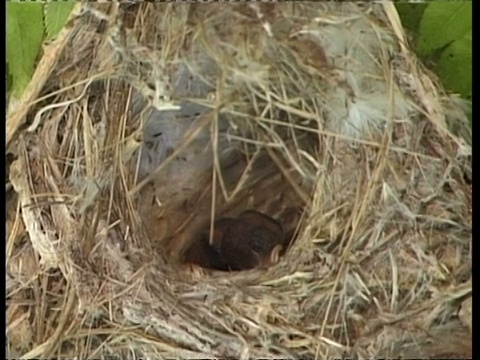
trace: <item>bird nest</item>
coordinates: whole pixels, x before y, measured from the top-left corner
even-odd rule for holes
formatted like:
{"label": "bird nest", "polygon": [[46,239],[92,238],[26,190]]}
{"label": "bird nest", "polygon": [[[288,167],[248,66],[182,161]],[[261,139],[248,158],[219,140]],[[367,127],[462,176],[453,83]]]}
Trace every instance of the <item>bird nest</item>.
{"label": "bird nest", "polygon": [[[471,154],[469,127],[459,100],[447,95],[410,52],[394,7],[389,3],[237,3],[233,4],[77,4],[65,29],[48,45],[22,101],[11,105],[7,126],[8,155],[7,334],[11,352],[24,358],[114,355],[123,358],[198,357],[289,357],[387,356],[392,357],[469,356],[471,312]],[[202,268],[202,260],[191,261],[186,254],[202,238],[208,248],[218,219],[239,217],[246,210],[256,210],[290,232],[275,259],[236,272]],[[247,248],[249,235],[237,241]],[[246,261],[239,251],[236,261]]]}

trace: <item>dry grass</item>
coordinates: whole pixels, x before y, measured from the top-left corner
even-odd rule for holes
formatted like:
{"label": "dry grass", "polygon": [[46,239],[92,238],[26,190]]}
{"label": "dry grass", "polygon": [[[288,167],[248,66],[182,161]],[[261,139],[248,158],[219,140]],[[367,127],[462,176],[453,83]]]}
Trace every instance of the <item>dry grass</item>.
{"label": "dry grass", "polygon": [[[29,115],[9,114],[9,184],[7,256],[7,323],[10,355],[25,358],[64,356],[97,357],[101,355],[159,357],[330,357],[343,355],[405,357],[471,356],[471,185],[470,145],[459,135],[469,133],[462,111],[411,55],[392,4],[319,3],[174,5],[141,3],[132,5],[94,4],[73,20],[49,55],[57,59],[37,79],[46,80],[21,108]],[[269,269],[227,274],[194,269],[178,262],[178,254],[214,216],[233,214],[251,206],[277,215],[290,206],[304,208],[296,241],[277,265]],[[207,109],[188,127],[160,164],[145,164],[146,120],[153,108],[174,111],[181,100],[201,104]],[[204,90],[180,92],[175,87],[176,71],[183,66],[206,84]],[[224,157],[225,140],[233,155]]]}

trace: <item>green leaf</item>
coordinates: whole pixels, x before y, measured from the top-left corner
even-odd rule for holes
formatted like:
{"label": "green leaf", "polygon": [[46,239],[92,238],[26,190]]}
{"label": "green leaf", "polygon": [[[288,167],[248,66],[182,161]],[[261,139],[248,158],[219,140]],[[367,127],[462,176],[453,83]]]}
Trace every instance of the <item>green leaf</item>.
{"label": "green leaf", "polygon": [[471,99],[472,91],[472,34],[467,34],[462,38],[453,42],[443,51],[438,64],[438,73],[444,84],[449,90],[460,93],[465,99]]}
{"label": "green leaf", "polygon": [[421,20],[419,29],[420,33],[418,45],[418,50],[421,54],[426,55],[431,53],[435,50],[444,47],[453,41],[461,38],[467,33],[472,32],[472,6],[471,2],[443,2],[437,1],[429,3],[425,10]]}
{"label": "green leaf", "polygon": [[48,39],[52,39],[56,37],[61,30],[65,24],[72,10],[75,5],[75,2],[49,2],[45,4],[45,26]]}
{"label": "green leaf", "polygon": [[427,3],[414,3],[400,2],[396,2],[395,5],[402,22],[403,26],[407,29],[415,33],[417,32],[420,22],[425,9],[427,7]]}
{"label": "green leaf", "polygon": [[7,92],[10,92],[11,86],[11,74],[9,70],[9,66],[7,61],[6,68],[7,75],[6,73],[7,88]]}
{"label": "green leaf", "polygon": [[7,2],[7,59],[11,76],[12,86],[12,93],[18,95],[22,93],[30,80],[34,70],[34,66],[42,45],[43,37],[43,14],[42,10],[43,6],[41,3],[29,3]]}

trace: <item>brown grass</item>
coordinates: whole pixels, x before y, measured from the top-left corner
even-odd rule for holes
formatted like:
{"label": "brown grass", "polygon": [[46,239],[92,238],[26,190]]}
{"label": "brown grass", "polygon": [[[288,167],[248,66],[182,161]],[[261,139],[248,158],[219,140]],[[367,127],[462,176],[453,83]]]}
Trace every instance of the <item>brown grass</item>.
{"label": "brown grass", "polygon": [[[55,58],[41,76],[21,108],[27,116],[9,113],[9,164],[7,236],[7,332],[10,356],[33,358],[54,356],[183,357],[328,357],[345,355],[404,357],[471,356],[471,153],[468,125],[462,111],[410,52],[392,4],[315,3],[255,4],[140,4],[128,5],[96,4],[74,19],[47,56]],[[230,273],[210,272],[181,264],[178,255],[202,227],[208,226],[215,216],[236,214],[249,206],[277,215],[292,205],[304,209],[296,240],[279,263],[270,269]],[[144,175],[138,161],[142,155],[146,121],[152,109],[175,109],[181,99],[201,104],[207,108],[158,167]],[[208,94],[178,94],[173,90],[176,71],[182,65],[208,85]],[[228,148],[234,151],[232,168],[220,154],[226,121],[228,125]],[[187,166],[178,165],[180,156],[186,156]],[[207,146],[199,140],[207,134]],[[353,41],[361,33],[363,41]]]}

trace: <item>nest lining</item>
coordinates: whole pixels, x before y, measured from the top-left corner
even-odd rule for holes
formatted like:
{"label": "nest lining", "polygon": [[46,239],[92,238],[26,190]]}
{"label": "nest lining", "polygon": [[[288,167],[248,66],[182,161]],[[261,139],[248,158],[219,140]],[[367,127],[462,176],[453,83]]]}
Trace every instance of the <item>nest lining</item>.
{"label": "nest lining", "polygon": [[[439,110],[454,107],[420,68],[413,67],[388,6],[345,4],[276,4],[196,5],[138,4],[95,6],[77,19],[67,46],[45,87],[45,93],[62,90],[44,101],[57,105],[69,99],[69,106],[46,109],[42,124],[30,132],[21,130],[11,148],[16,157],[9,170],[20,210],[9,224],[10,273],[10,338],[20,350],[32,357],[81,350],[90,356],[101,353],[153,356],[329,356],[347,353],[362,356],[393,356],[438,353],[446,341],[446,329],[457,334],[469,334],[454,315],[459,304],[469,293],[471,226],[471,186],[466,179],[471,171],[464,142],[443,127],[445,115],[462,130],[461,111]],[[296,241],[277,265],[269,269],[234,273],[212,273],[178,263],[175,256],[212,217],[235,214],[250,206],[271,213],[292,205],[305,207]],[[49,321],[41,336],[39,320],[27,318],[34,307],[15,305],[33,297],[43,304],[39,314]],[[38,269],[27,269],[18,265],[33,257]],[[457,355],[468,350],[468,343],[452,348]],[[61,271],[48,279],[48,271],[57,268]],[[32,337],[18,339],[19,329]],[[50,309],[61,302],[60,315]],[[57,297],[46,291],[49,287],[57,290]],[[411,80],[405,73],[421,74]],[[388,62],[392,51],[397,63]],[[30,242],[21,240],[26,231]]]}

